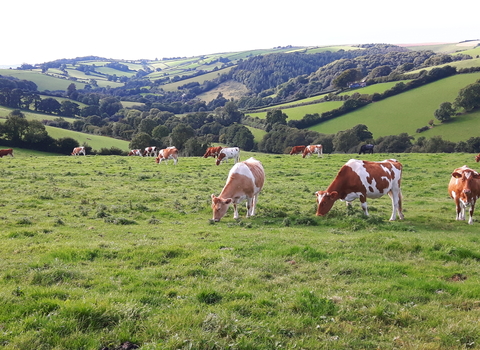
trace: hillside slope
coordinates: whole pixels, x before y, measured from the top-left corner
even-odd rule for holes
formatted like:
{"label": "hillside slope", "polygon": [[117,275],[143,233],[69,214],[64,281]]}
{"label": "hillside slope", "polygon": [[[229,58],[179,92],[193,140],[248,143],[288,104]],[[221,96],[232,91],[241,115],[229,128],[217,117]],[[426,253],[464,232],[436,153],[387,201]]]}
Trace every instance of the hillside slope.
{"label": "hillside slope", "polygon": [[429,121],[433,119],[438,123],[434,117],[434,112],[442,102],[453,102],[461,88],[480,79],[480,73],[459,74],[438,81],[371,104],[338,118],[321,123],[309,129],[328,134],[333,134],[341,130],[349,129],[358,124],[365,124],[373,134],[375,138],[388,135],[397,135],[401,133],[406,133],[410,135],[427,137],[435,135],[440,135],[445,139],[453,141],[465,140],[471,137],[477,136],[480,129],[480,119],[475,117],[475,114],[458,119],[462,124],[463,131],[459,134],[458,127],[453,127],[455,120],[450,123],[436,127],[431,131],[420,134],[415,133],[417,129],[427,125]]}

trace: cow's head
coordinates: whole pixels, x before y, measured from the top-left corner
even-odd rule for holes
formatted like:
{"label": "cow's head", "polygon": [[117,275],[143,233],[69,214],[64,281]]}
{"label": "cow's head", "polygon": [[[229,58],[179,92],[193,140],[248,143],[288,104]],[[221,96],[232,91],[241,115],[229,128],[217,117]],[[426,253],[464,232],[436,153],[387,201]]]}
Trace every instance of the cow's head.
{"label": "cow's head", "polygon": [[224,199],[217,197],[213,194],[211,195],[212,201],[213,217],[213,221],[218,222],[226,213],[229,207],[232,202],[231,198]]}
{"label": "cow's head", "polygon": [[219,155],[216,161],[216,165],[219,165],[224,158],[225,158],[225,154],[223,153],[219,154]]}
{"label": "cow's head", "polygon": [[330,210],[335,202],[335,201],[339,199],[339,195],[337,191],[333,191],[329,193],[326,191],[316,191],[315,195],[317,199],[317,203],[318,205],[316,215],[319,216],[323,216],[327,214]]}
{"label": "cow's head", "polygon": [[466,204],[471,203],[473,195],[471,190],[473,185],[473,181],[476,181],[480,179],[480,174],[472,169],[464,167],[465,168],[454,169],[456,170],[452,173],[452,177],[460,181],[459,183],[461,191],[460,192],[460,200]]}
{"label": "cow's head", "polygon": [[155,159],[156,163],[158,164],[160,161],[160,156],[157,156]]}
{"label": "cow's head", "polygon": [[475,159],[477,161],[475,162],[480,162],[480,154],[478,154]]}

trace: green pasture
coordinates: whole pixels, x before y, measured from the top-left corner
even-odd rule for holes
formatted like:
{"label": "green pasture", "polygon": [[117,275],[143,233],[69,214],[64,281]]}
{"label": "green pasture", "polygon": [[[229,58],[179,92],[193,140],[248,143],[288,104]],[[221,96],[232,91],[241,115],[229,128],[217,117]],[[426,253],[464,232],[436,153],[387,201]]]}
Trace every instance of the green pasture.
{"label": "green pasture", "polygon": [[[46,114],[33,111],[20,110],[24,114],[26,119],[31,120],[40,120],[38,121],[47,120],[54,120],[58,118],[62,118],[66,121],[67,121],[71,123],[76,119],[67,117],[63,117],[56,115]],[[0,106],[0,121],[2,121],[2,119],[6,119],[6,117],[15,109],[7,107],[3,106]],[[59,99],[60,101],[60,98],[56,98]]]}
{"label": "green pasture", "polygon": [[232,163],[216,166],[213,159],[200,157],[180,158],[178,164],[156,164],[153,158],[109,156],[22,156],[0,159],[0,173],[5,184],[0,197],[0,215],[2,246],[0,253],[0,325],[0,342],[5,350],[58,349],[121,349],[130,343],[144,350],[163,349],[257,349],[426,349],[451,350],[477,348],[480,340],[480,243],[477,220],[473,225],[455,220],[455,207],[446,190],[452,170],[464,164],[476,167],[473,154],[377,154],[364,156],[372,161],[396,157],[404,166],[402,186],[405,221],[388,222],[392,208],[388,197],[368,201],[370,217],[364,217],[357,200],[349,210],[339,201],[326,217],[316,217],[314,192],[326,188],[342,165],[355,154],[326,155],[322,158],[242,152],[242,160],[252,156],[262,161],[266,174],[265,186],[258,199],[256,217],[246,219],[244,203],[240,208],[241,219],[234,220],[231,208],[220,223],[211,223],[210,195],[221,192]]}
{"label": "green pasture", "polygon": [[[270,109],[281,109],[288,117],[287,121],[290,120],[298,120],[303,118],[307,114],[312,114],[316,113],[321,114],[324,112],[332,110],[337,108],[343,105],[344,101],[328,101],[330,102],[325,102],[294,107],[290,108],[284,108],[280,105]],[[245,114],[253,117],[258,117],[262,119],[266,118],[267,111],[264,112],[248,113]]]}
{"label": "green pasture", "polygon": [[72,138],[78,141],[81,146],[85,143],[92,147],[93,149],[98,151],[102,148],[108,148],[115,147],[127,151],[129,150],[129,141],[122,140],[104,136],[83,133],[70,130],[46,126],[46,129],[49,135],[54,138],[57,139],[68,137]]}
{"label": "green pasture", "polygon": [[315,47],[307,48],[306,52],[310,54],[326,52],[326,51],[335,52],[339,51],[340,50],[348,51],[353,50],[357,50],[361,49],[361,48],[348,45],[339,45],[335,46]]}
{"label": "green pasture", "polygon": [[25,149],[16,147],[1,145],[0,143],[0,149],[4,149],[13,148],[14,150],[14,158],[21,158],[42,157],[56,157],[60,156],[60,155],[56,153],[44,152],[35,150]]}
{"label": "green pasture", "polygon": [[[210,81],[218,77],[222,74],[226,74],[234,67],[226,67],[228,68],[221,69],[197,76],[190,78],[185,79],[177,82],[166,84],[161,86],[163,90],[168,91],[178,91],[178,87],[190,83],[195,82],[199,82],[197,83],[202,84],[208,80]],[[152,80],[154,76],[159,74],[163,72],[157,72],[150,75],[149,76]]]}
{"label": "green pasture", "polygon": [[340,93],[338,94],[339,96],[348,95],[352,95],[355,93],[372,95],[375,93],[382,93],[390,89],[400,82],[407,83],[411,80],[404,80],[402,81],[397,81],[382,83],[375,84],[360,88],[348,90]]}
{"label": "green pasture", "polygon": [[252,133],[254,137],[255,142],[260,142],[263,138],[263,137],[266,133],[266,131],[261,129],[255,128],[248,126],[247,127]]}
{"label": "green pasture", "polygon": [[466,140],[471,137],[477,137],[480,126],[480,120],[477,113],[458,119],[462,124],[462,133],[458,132],[460,126],[453,127],[457,119],[448,124],[442,125],[420,134],[416,134],[417,129],[427,125],[432,118],[438,124],[433,112],[444,102],[453,102],[458,95],[460,89],[480,79],[480,73],[471,73],[452,76],[398,95],[373,103],[340,117],[319,124],[309,129],[328,134],[336,133],[341,130],[349,129],[358,124],[366,125],[375,138],[388,135],[397,135],[401,133],[408,133],[409,135],[430,137],[436,135],[441,135],[443,139],[454,141]]}
{"label": "green pasture", "polygon": [[415,51],[425,51],[429,50],[434,52],[437,53],[453,53],[457,51],[462,50],[468,49],[468,47],[466,47],[458,46],[458,43],[432,43],[434,44],[426,45],[416,45],[414,44],[410,46],[405,46],[409,49]]}
{"label": "green pasture", "polygon": [[59,90],[66,90],[68,86],[72,83],[76,84],[78,89],[83,89],[86,85],[83,83],[77,82],[70,80],[53,77],[34,70],[30,71],[20,70],[0,69],[0,75],[11,76],[16,78],[21,79],[32,81],[37,85],[39,91],[43,91],[48,90],[52,91]]}

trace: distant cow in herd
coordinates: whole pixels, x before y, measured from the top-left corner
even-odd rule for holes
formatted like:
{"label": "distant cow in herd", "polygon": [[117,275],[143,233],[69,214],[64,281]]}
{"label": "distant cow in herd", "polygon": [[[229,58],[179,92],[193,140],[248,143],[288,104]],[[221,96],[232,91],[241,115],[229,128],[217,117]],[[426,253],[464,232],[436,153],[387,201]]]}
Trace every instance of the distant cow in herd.
{"label": "distant cow in herd", "polygon": [[237,205],[243,200],[247,200],[247,217],[254,216],[257,199],[259,193],[262,189],[265,181],[265,175],[262,163],[252,157],[242,162],[236,163],[230,170],[226,183],[219,196],[211,195],[212,201],[213,217],[213,221],[218,222],[226,213],[232,203],[234,207],[234,219],[239,218]]}
{"label": "distant cow in herd", "polygon": [[138,156],[142,157],[142,151],[139,149],[133,149],[129,151],[128,156]]}
{"label": "distant cow in herd", "polygon": [[229,148],[223,148],[220,152],[218,156],[216,161],[216,165],[218,165],[222,163],[223,162],[228,162],[228,159],[234,159],[234,163],[238,163],[240,159],[240,149],[237,147],[231,147]]}
{"label": "distant cow in herd", "polygon": [[361,154],[365,154],[370,153],[368,154],[373,154],[374,149],[374,145],[372,144],[365,144],[361,146],[359,151],[359,155]]}
{"label": "distant cow in herd", "polygon": [[475,158],[476,162],[480,162],[480,154],[478,154]]}
{"label": "distant cow in herd", "polygon": [[316,145],[312,145],[306,146],[303,152],[302,157],[305,158],[306,156],[310,156],[312,154],[316,153],[318,157],[322,156],[323,158],[323,146],[320,144]]}
{"label": "distant cow in herd", "polygon": [[3,158],[4,156],[11,155],[9,156],[13,157],[13,149],[3,149],[1,150],[0,151],[0,158]]}
{"label": "distant cow in herd", "polygon": [[74,148],[71,154],[72,155],[76,156],[82,154],[85,156],[86,154],[85,147],[77,147],[75,148]]}
{"label": "distant cow in herd", "polygon": [[151,157],[149,156],[156,157],[157,157],[157,151],[158,151],[156,146],[149,146],[151,147],[146,147],[143,152],[143,156],[146,157]]}
{"label": "distant cow in herd", "polygon": [[303,150],[304,152],[306,146],[302,145],[300,146],[293,146],[290,152],[290,155],[294,155],[303,153]]}
{"label": "distant cow in herd", "polygon": [[402,167],[401,163],[393,159],[376,162],[351,159],[346,164],[342,166],[334,180],[325,191],[318,191],[315,193],[318,205],[316,215],[323,216],[329,212],[335,201],[340,200],[346,201],[349,206],[353,200],[359,198],[364,213],[368,216],[367,204],[366,202],[367,198],[379,198],[386,194],[390,196],[392,203],[392,214],[390,218],[391,221],[396,220],[396,212],[401,220],[405,217],[402,212],[402,195],[400,185],[401,185]]}
{"label": "distant cow in herd", "polygon": [[156,158],[156,163],[160,163],[164,160],[167,164],[169,159],[171,159],[174,161],[174,165],[176,165],[178,161],[178,150],[176,147],[172,146],[165,149],[161,149],[158,153],[158,155]]}
{"label": "distant cow in herd", "polygon": [[207,148],[207,149],[203,157],[206,158],[210,157],[217,158],[219,154],[222,149],[222,147],[220,146],[216,147],[211,147]]}
{"label": "distant cow in herd", "polygon": [[458,168],[453,171],[448,187],[448,192],[451,198],[454,199],[456,206],[456,220],[465,220],[465,211],[467,207],[470,207],[468,224],[473,224],[473,217],[476,201],[480,196],[480,174],[476,171],[471,169],[465,165],[462,167]]}

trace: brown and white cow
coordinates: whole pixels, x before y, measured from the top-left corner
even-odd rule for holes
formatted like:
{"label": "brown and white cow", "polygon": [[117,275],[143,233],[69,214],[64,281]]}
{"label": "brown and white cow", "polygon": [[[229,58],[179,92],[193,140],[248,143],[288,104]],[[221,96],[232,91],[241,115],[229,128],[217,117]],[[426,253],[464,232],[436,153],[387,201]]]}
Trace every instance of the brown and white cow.
{"label": "brown and white cow", "polygon": [[228,162],[228,159],[234,159],[234,163],[238,163],[240,159],[240,149],[237,147],[231,147],[229,148],[223,148],[220,152],[218,156],[216,161],[216,165],[218,165],[225,161],[226,162]]}
{"label": "brown and white cow", "polygon": [[77,155],[83,154],[85,156],[86,154],[85,147],[78,147],[74,148],[71,154],[72,155],[76,156]]}
{"label": "brown and white cow", "polygon": [[480,162],[480,152],[475,158],[476,162]]}
{"label": "brown and white cow", "polygon": [[247,200],[247,217],[254,216],[258,195],[262,189],[265,181],[265,176],[264,169],[261,162],[252,157],[242,162],[237,163],[231,168],[225,185],[222,191],[218,197],[213,194],[211,195],[212,201],[213,217],[213,221],[218,222],[226,213],[232,203],[234,207],[234,219],[239,219],[237,204],[244,200]]}
{"label": "brown and white cow", "polygon": [[315,153],[319,156],[318,157],[322,156],[323,158],[323,146],[320,144],[316,145],[310,145],[305,147],[302,157],[305,158],[306,156],[310,156],[311,154]]}
{"label": "brown and white cow", "polygon": [[450,197],[456,202],[456,220],[465,220],[465,209],[470,206],[468,224],[473,224],[473,217],[476,201],[480,196],[480,174],[476,171],[465,166],[458,168],[453,171],[451,179],[448,186],[448,190]]}
{"label": "brown and white cow", "polygon": [[157,152],[158,150],[156,146],[149,146],[151,147],[146,147],[143,152],[143,156],[146,157],[144,156],[151,157],[149,156],[157,157]]}
{"label": "brown and white cow", "polygon": [[3,156],[11,155],[9,156],[13,157],[13,149],[3,149],[1,150],[0,151],[0,158],[3,158]]}
{"label": "brown and white cow", "polygon": [[165,149],[161,149],[158,153],[158,155],[156,158],[156,163],[160,163],[165,160],[166,164],[167,163],[169,159],[173,159],[174,163],[174,165],[176,165],[178,161],[178,149],[175,149],[177,148],[173,146]]}
{"label": "brown and white cow", "polygon": [[133,149],[129,151],[128,156],[140,156],[141,158],[142,154],[142,153],[140,149]]}
{"label": "brown and white cow", "polygon": [[291,152],[290,150],[290,155],[293,155],[303,153],[304,149],[305,151],[306,146],[302,145],[300,146],[296,146],[292,147]]}
{"label": "brown and white cow", "polygon": [[203,157],[206,158],[210,157],[217,158],[219,154],[222,149],[222,147],[220,146],[216,147],[211,147],[207,148],[207,149]]}
{"label": "brown and white cow", "polygon": [[397,211],[401,221],[404,217],[402,210],[402,198],[401,187],[402,165],[397,160],[391,159],[378,162],[351,159],[340,169],[336,177],[325,191],[317,191],[316,194],[318,206],[316,215],[321,216],[326,215],[332,207],[335,201],[340,200],[346,201],[348,206],[354,199],[359,198],[364,213],[368,216],[367,206],[366,202],[367,198],[379,198],[386,194],[390,196],[392,203],[392,214],[390,218],[391,221],[395,220]]}

